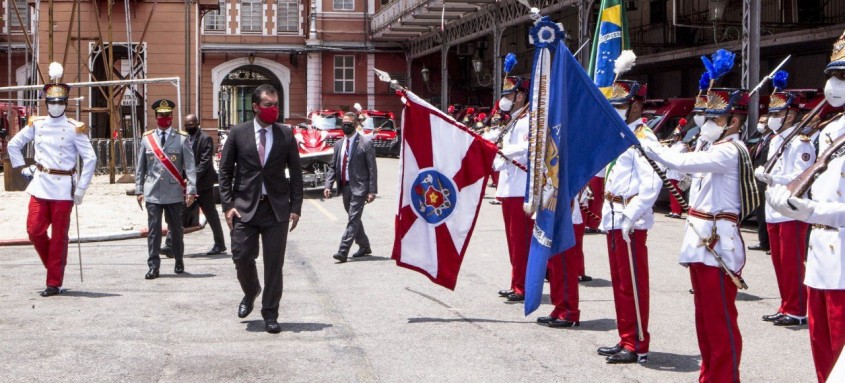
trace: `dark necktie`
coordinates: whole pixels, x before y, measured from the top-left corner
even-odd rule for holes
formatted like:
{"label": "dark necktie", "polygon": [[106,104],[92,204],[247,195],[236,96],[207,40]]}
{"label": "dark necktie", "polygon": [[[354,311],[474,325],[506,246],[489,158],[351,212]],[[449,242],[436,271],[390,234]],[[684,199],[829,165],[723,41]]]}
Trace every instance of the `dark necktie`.
{"label": "dark necktie", "polygon": [[348,162],[349,154],[350,139],[346,137],[346,141],[344,153],[341,169],[341,183],[342,185],[346,183],[347,182],[346,171],[347,166]]}
{"label": "dark necktie", "polygon": [[165,131],[161,131],[161,146],[164,147],[166,140],[166,133]]}
{"label": "dark necktie", "polygon": [[266,145],[266,129],[262,127],[259,131],[260,134],[258,150],[261,165],[264,166],[265,161]]}

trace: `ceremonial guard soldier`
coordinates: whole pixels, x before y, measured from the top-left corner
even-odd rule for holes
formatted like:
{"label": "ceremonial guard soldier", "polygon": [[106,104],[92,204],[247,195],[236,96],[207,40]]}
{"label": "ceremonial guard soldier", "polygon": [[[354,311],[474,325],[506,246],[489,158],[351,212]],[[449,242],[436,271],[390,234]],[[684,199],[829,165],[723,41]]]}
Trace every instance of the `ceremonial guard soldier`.
{"label": "ceremonial guard soldier", "polygon": [[[680,124],[672,134],[669,148],[679,153],[684,153],[689,151],[688,145],[682,141],[683,135]],[[666,217],[679,219],[682,218],[683,210],[681,203],[674,195],[670,193],[670,213],[666,214]],[[684,174],[676,170],[668,169],[666,172],[667,179],[676,189],[679,188],[679,183],[685,176]]]}
{"label": "ceremonial guard soldier", "polygon": [[[778,326],[792,326],[806,324],[806,289],[803,284],[805,268],[804,259],[806,253],[808,224],[782,215],[767,203],[765,217],[772,260],[781,298],[780,306],[775,314],[765,315],[761,318]],[[815,148],[807,136],[799,134],[786,143],[785,140],[796,127],[796,123],[802,119],[801,106],[806,106],[807,100],[804,93],[783,90],[786,80],[786,72],[780,71],[774,76],[773,83],[775,91],[770,97],[768,108],[768,120],[767,124],[773,135],[769,143],[768,161],[774,161],[774,166],[768,174],[762,165],[755,169],[755,177],[768,186],[776,185],[785,185],[795,178],[810,166],[816,160]]]}
{"label": "ceremonial guard soldier", "polygon": [[[512,163],[498,155],[493,165],[495,171],[500,172],[496,194],[496,198],[501,202],[505,227],[505,232],[512,269],[511,285],[509,289],[499,291],[499,295],[512,302],[524,301],[525,277],[531,238],[534,223],[530,216],[523,210],[523,205],[527,181],[527,173]],[[499,110],[513,113],[512,121],[502,131],[502,153],[510,159],[525,165],[528,159],[529,133],[529,121],[526,103],[527,80],[519,77],[509,76],[504,79],[502,94],[499,104]]]}
{"label": "ceremonial guard soldier", "polygon": [[[767,201],[773,209],[790,218],[813,224],[810,234],[804,283],[808,288],[807,297],[810,341],[818,382],[826,382],[845,345],[845,244],[845,195],[842,191],[845,186],[845,157],[842,149],[845,132],[845,118],[838,117],[827,125],[822,131],[819,138],[819,154],[816,163],[796,181],[798,185],[791,184],[789,189],[780,185],[772,187],[767,194]],[[829,77],[824,90],[826,101],[833,107],[845,106],[845,33],[835,42],[830,64],[824,70]],[[810,188],[810,199],[804,198],[801,191]]]}
{"label": "ceremonial guard soldier", "polygon": [[[737,325],[737,312],[735,303],[738,287],[744,285],[739,276],[745,263],[744,245],[738,227],[739,222],[758,205],[759,201],[750,156],[738,135],[747,116],[748,92],[736,89],[711,89],[707,93],[706,121],[701,127],[699,149],[688,153],[673,152],[656,145],[645,145],[649,157],[670,168],[693,174],[686,231],[684,235],[679,263],[689,267],[694,294],[696,328],[701,355],[700,382],[740,382],[739,370],[742,348],[742,338]],[[711,75],[711,79],[718,79],[732,68],[734,54],[721,50],[713,56],[722,70]]]}
{"label": "ceremonial guard soldier", "polygon": [[[26,127],[14,136],[7,146],[12,167],[17,168],[25,165],[22,150],[27,143],[34,142],[35,165],[26,168],[21,172],[31,180],[26,190],[31,196],[28,207],[27,223],[27,234],[47,271],[46,288],[39,294],[44,297],[61,294],[68,250],[70,217],[74,204],[80,205],[92,179],[96,166],[96,155],[89,140],[87,128],[84,123],[65,117],[70,86],[58,82],[64,72],[61,65],[54,62],[49,65],[49,76],[54,82],[44,86],[43,91],[49,116],[35,116],[30,118]],[[81,174],[77,174],[77,156],[83,160]],[[47,228],[51,228],[51,235],[47,234]]]}
{"label": "ceremonial guard soldier", "polygon": [[172,239],[172,254],[175,259],[174,273],[179,274],[184,272],[183,255],[184,251],[182,219],[183,202],[189,207],[196,199],[196,176],[194,155],[187,133],[172,127],[172,109],[175,104],[171,100],[162,99],[154,102],[151,108],[155,111],[157,127],[144,133],[137,155],[135,178],[135,191],[139,205],[144,201],[148,214],[148,271],[144,279],[154,279],[159,276],[162,221],[162,211],[165,214]]}
{"label": "ceremonial guard soldier", "polygon": [[[597,349],[599,354],[607,357],[607,363],[646,363],[649,349],[650,335],[648,331],[649,313],[649,281],[647,233],[654,223],[652,207],[662,186],[662,181],[644,157],[635,148],[630,148],[607,166],[604,189],[601,229],[607,232],[607,244],[619,339],[616,345]],[[621,117],[641,141],[658,141],[649,128],[642,123],[641,114],[648,87],[635,81],[618,80],[614,83],[609,100]]]}

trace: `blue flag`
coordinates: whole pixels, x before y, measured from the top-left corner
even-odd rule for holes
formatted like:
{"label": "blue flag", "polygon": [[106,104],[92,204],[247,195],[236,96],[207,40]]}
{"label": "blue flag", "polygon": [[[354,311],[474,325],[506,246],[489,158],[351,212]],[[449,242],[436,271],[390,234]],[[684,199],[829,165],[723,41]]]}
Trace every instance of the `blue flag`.
{"label": "blue flag", "polygon": [[547,151],[545,155],[545,182],[542,199],[539,203],[530,249],[526,277],[525,316],[534,311],[540,304],[548,259],[574,246],[575,242],[571,212],[571,201],[594,175],[631,146],[639,143],[630,128],[622,121],[604,96],[562,42],[558,42],[551,69]]}

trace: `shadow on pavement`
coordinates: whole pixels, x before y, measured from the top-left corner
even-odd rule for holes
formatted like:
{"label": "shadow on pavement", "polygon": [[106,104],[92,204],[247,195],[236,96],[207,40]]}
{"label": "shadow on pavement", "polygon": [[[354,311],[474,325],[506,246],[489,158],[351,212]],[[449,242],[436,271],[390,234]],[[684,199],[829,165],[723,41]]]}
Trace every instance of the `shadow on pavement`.
{"label": "shadow on pavement", "polygon": [[421,317],[416,318],[408,318],[408,324],[425,323],[449,323],[456,322],[479,323],[518,323],[522,324],[527,323],[533,323],[526,321],[512,321],[500,320],[477,318],[439,318]]}
{"label": "shadow on pavement", "polygon": [[[766,299],[768,299],[746,293],[739,292],[737,295],[736,300],[741,301],[758,301]],[[767,298],[769,299],[773,299],[774,298]]]}
{"label": "shadow on pavement", "polygon": [[194,274],[186,271],[182,274],[160,274],[159,278],[211,278],[216,276],[216,274],[202,273]]}
{"label": "shadow on pavement", "polygon": [[204,252],[200,252],[202,253],[185,254],[184,257],[189,258],[195,258],[212,259],[216,259],[231,258],[232,256],[231,254],[225,253],[212,255],[208,255]]}
{"label": "shadow on pavement", "polygon": [[591,320],[584,321],[580,321],[580,330],[591,331],[609,331],[617,329],[615,319],[606,318]]}
{"label": "shadow on pavement", "polygon": [[586,282],[581,282],[580,281],[579,286],[586,287],[608,287],[612,286],[612,285],[611,281],[605,279],[599,278],[594,277],[592,281]]}
{"label": "shadow on pavement", "polygon": [[[291,323],[279,322],[283,332],[292,332],[296,333],[305,332],[317,332],[333,326],[332,324],[324,323],[309,323],[297,322]],[[246,330],[250,332],[265,332],[265,324],[264,320],[253,320],[251,321],[246,321],[240,322],[246,324]]]}
{"label": "shadow on pavement", "polygon": [[393,259],[389,257],[379,256],[368,255],[370,256],[365,256],[356,258],[352,258],[351,256],[348,258],[349,262],[360,262],[381,261],[389,261]]}
{"label": "shadow on pavement", "polygon": [[106,293],[90,292],[82,291],[64,290],[60,296],[80,297],[89,298],[99,298],[112,297],[116,297],[123,296],[120,294]]}
{"label": "shadow on pavement", "polygon": [[664,371],[684,372],[686,373],[698,371],[700,370],[699,362],[700,360],[700,355],[685,355],[657,352],[649,352],[648,357],[648,363],[644,364],[643,367],[655,370]]}

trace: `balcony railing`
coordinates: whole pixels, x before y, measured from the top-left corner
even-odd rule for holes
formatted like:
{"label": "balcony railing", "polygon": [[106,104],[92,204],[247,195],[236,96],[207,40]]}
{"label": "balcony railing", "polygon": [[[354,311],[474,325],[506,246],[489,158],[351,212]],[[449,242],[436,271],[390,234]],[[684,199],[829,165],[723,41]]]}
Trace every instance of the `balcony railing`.
{"label": "balcony railing", "polygon": [[431,2],[435,2],[437,0],[396,0],[384,6],[372,16],[371,27],[371,32],[374,33],[379,31],[406,15]]}

